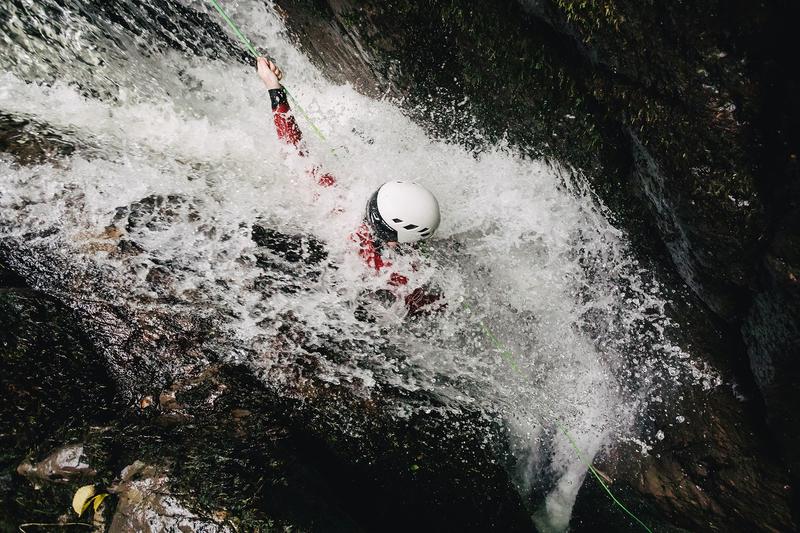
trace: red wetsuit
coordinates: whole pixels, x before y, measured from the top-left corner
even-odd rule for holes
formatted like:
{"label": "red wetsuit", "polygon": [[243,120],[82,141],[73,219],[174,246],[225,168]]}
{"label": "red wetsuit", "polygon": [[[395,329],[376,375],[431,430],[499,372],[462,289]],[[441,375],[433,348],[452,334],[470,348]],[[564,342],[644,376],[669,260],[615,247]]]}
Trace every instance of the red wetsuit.
{"label": "red wetsuit", "polygon": [[[269,89],[274,121],[279,139],[295,147],[300,157],[306,155],[302,145],[302,133],[290,109],[285,89]],[[391,267],[391,263],[382,257],[371,232],[367,224],[362,224],[356,232],[350,238],[359,245],[359,255],[364,261],[366,266],[378,272],[385,268]],[[439,297],[433,294],[429,294],[421,287],[416,289],[405,297],[406,306],[412,314],[420,312],[422,308],[437,301]],[[324,173],[317,167],[312,167],[309,172],[316,180],[318,184],[324,187],[332,187],[336,185],[336,178],[328,173]],[[389,285],[396,287],[408,285],[408,277],[396,273],[390,273]]]}

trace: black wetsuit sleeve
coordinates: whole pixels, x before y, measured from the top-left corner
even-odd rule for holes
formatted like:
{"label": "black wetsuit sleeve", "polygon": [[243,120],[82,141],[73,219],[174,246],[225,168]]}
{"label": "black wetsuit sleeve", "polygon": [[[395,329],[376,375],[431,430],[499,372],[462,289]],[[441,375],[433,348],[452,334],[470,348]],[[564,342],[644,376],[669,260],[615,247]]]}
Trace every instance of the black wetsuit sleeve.
{"label": "black wetsuit sleeve", "polygon": [[277,89],[269,89],[269,93],[271,104],[272,110],[276,111],[279,107],[284,106],[288,109],[289,105],[288,103],[287,94],[284,88],[279,88]]}

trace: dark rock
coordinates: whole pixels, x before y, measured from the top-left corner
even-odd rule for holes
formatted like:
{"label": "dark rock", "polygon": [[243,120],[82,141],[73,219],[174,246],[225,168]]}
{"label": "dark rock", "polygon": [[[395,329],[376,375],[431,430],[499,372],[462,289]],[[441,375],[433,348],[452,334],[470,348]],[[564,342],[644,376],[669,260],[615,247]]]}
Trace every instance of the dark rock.
{"label": "dark rock", "polygon": [[[766,229],[763,210],[753,190],[746,192],[729,190],[737,184],[715,183],[714,177],[687,174],[687,183],[680,186],[663,172],[652,155],[633,132],[629,132],[635,155],[635,175],[641,185],[642,192],[649,202],[661,235],[678,271],[685,281],[700,298],[725,320],[736,320],[749,305],[748,287],[753,283],[750,272],[757,250],[758,240]],[[704,185],[705,189],[690,185],[695,181]]]}
{"label": "dark rock", "polygon": [[[312,57],[318,65],[326,65],[325,72],[333,81],[340,83],[352,83],[359,91],[374,97],[389,93],[396,97],[401,95],[401,84],[393,83],[391,76],[391,65],[376,65],[370,54],[361,48],[367,41],[357,33],[350,33],[353,21],[346,16],[338,17],[339,6],[333,6],[323,1],[313,0],[304,0],[300,2],[281,3],[285,12],[291,15],[291,28],[296,38],[301,40],[312,50]],[[343,36],[347,41],[348,46],[341,46]],[[383,72],[388,68],[389,72]]]}
{"label": "dark rock", "polygon": [[[655,531],[792,531],[797,528],[792,515],[792,486],[779,455],[768,451],[776,445],[760,427],[753,427],[752,418],[757,412],[754,402],[737,398],[729,387],[722,387],[709,391],[685,390],[683,398],[674,403],[674,411],[687,414],[683,423],[661,416],[659,421],[666,434],[664,440],[656,443],[646,456],[632,443],[618,445],[606,456],[599,457],[594,464],[608,477],[611,490],[642,522]],[[609,501],[609,497],[592,476],[588,476],[574,508],[572,526],[577,531],[595,531],[599,528],[616,531],[641,531],[641,526]]]}
{"label": "dark rock", "polygon": [[[319,67],[335,81],[350,71],[369,78],[356,84],[367,92],[400,96],[408,112],[431,131],[473,147],[504,137],[527,153],[552,157],[582,169],[646,262],[664,263],[665,258],[719,320],[691,303],[692,312],[677,310],[671,315],[690,332],[684,346],[702,344],[702,334],[729,337],[729,341],[699,352],[711,359],[728,379],[757,384],[763,393],[771,427],[791,462],[796,464],[799,424],[792,390],[797,388],[797,293],[789,275],[797,265],[786,250],[798,251],[797,243],[784,240],[781,254],[770,243],[785,214],[797,199],[798,104],[798,71],[794,67],[791,20],[797,20],[797,6],[784,2],[767,7],[744,3],[679,4],[660,6],[629,2],[506,1],[480,4],[446,1],[424,3],[339,0],[279,1],[293,35]],[[726,471],[724,476],[710,475],[704,488],[712,493],[706,500],[684,491],[667,498],[649,498],[647,486],[631,482],[633,497],[649,507],[658,524],[692,510],[697,518],[683,520],[684,527],[704,529],[709,521],[728,528],[738,524],[782,529],[793,522],[785,507],[793,497],[780,473],[782,465],[772,462],[776,446],[763,436],[759,424],[761,403],[754,388],[750,407],[739,413],[730,392],[691,398],[699,404],[688,425],[696,430],[706,417],[719,417],[754,441],[730,437],[730,428],[715,432],[712,439],[738,459],[734,465],[713,457],[700,471]],[[678,487],[685,472],[694,472],[695,457],[690,452],[671,463],[643,462],[639,465]],[[684,446],[702,455],[704,434],[666,436],[665,449]],[[764,497],[780,510],[771,526],[758,525]],[[622,478],[636,480],[640,474],[623,468]],[[746,509],[728,520],[724,508]],[[749,354],[753,374],[741,362]],[[744,340],[736,331],[744,326]],[[477,129],[466,117],[477,119]]]}
{"label": "dark rock", "polygon": [[292,263],[303,262],[309,265],[317,264],[324,260],[328,255],[322,243],[313,238],[306,235],[287,235],[267,227],[262,224],[255,224],[252,229],[252,239],[259,246],[264,248],[279,258]]}
{"label": "dark rock", "polygon": [[[64,455],[53,454],[53,450],[74,450],[81,447],[70,443],[83,441],[91,426],[100,426],[108,421],[114,408],[113,393],[103,362],[94,351],[70,312],[44,295],[25,288],[21,290],[0,290],[0,387],[3,397],[0,410],[0,529],[12,531],[22,522],[52,521],[67,508],[77,485],[53,484],[54,480],[73,481],[89,475],[94,466],[83,459],[77,464],[63,464]],[[18,464],[23,475],[31,478],[40,489],[17,473]]]}
{"label": "dark rock", "polygon": [[800,209],[786,215],[776,230],[774,240],[761,265],[760,276],[762,281],[761,288],[755,295],[753,304],[743,326],[743,332],[747,342],[752,370],[768,408],[768,420],[796,476],[800,470],[800,451],[796,445],[800,440],[800,402],[798,395],[800,384]]}
{"label": "dark rock", "polygon": [[236,529],[225,523],[228,514],[222,509],[213,514],[217,519],[197,515],[182,505],[180,499],[175,497],[170,491],[168,473],[164,470],[138,461],[122,469],[121,480],[111,489],[118,500],[112,521],[108,529],[108,533],[123,533],[133,531],[144,533],[155,533],[161,531],[191,531],[203,533],[220,532],[232,532]]}
{"label": "dark rock", "polygon": [[[117,43],[123,49],[133,43],[142,53],[150,55],[160,54],[162,50],[175,50],[190,55],[201,55],[214,59],[237,57],[244,62],[250,62],[248,54],[217,22],[216,15],[212,7],[208,5],[209,13],[194,9],[174,0],[167,0],[159,2],[130,2],[123,0],[93,0],[76,5],[66,0],[46,0],[33,7],[21,0],[12,0],[7,7],[17,16],[0,19],[0,28],[9,35],[21,32],[37,36],[43,27],[54,28],[58,31],[85,23],[100,30],[110,39],[119,39],[122,30],[136,39]],[[58,78],[58,63],[68,57],[53,53],[52,57],[40,58]],[[97,87],[82,87],[89,94],[97,95]],[[92,60],[81,57],[79,48],[74,58],[85,63]],[[61,49],[60,54],[72,54],[73,50]],[[76,69],[82,69],[84,65],[72,65]],[[106,49],[105,53],[110,54],[114,51]]]}
{"label": "dark rock", "polygon": [[[447,523],[461,530],[530,530],[529,522],[501,465],[491,466],[494,458],[503,456],[502,430],[493,432],[499,437],[485,443],[486,450],[480,449],[486,433],[480,428],[485,424],[468,415],[414,417],[407,421],[382,414],[393,393],[378,399],[357,399],[339,388],[306,385],[301,401],[272,397],[245,368],[222,367],[207,372],[201,380],[191,379],[172,387],[194,427],[182,426],[176,431],[187,435],[201,431],[203,446],[216,448],[215,454],[180,453],[172,469],[183,483],[207,497],[212,494],[235,501],[228,492],[242,482],[235,477],[252,463],[265,488],[249,495],[256,500],[254,507],[268,510],[271,517],[285,517],[303,500],[306,513],[291,520],[310,530],[380,530],[403,531],[423,521],[433,529],[448,528]],[[176,435],[166,437],[180,449],[197,445]],[[209,409],[219,414],[221,423],[210,424]],[[459,424],[470,431],[455,432],[447,429]],[[353,413],[361,413],[359,420],[352,418]],[[214,478],[204,477],[214,471]],[[259,480],[252,475],[251,484]]]}
{"label": "dark rock", "polygon": [[800,198],[796,155],[800,146],[800,109],[796,98],[800,80],[795,64],[792,21],[800,14],[797,4],[779,3],[768,6],[724,2],[699,5],[676,5],[664,10],[644,9],[636,2],[616,2],[607,6],[558,4],[570,15],[560,23],[572,27],[600,72],[595,77],[604,88],[599,99],[607,113],[614,113],[629,135],[634,155],[633,170],[672,259],[685,281],[716,314],[744,332],[751,369],[766,402],[767,419],[787,458],[796,483],[799,477],[797,446],[800,439],[800,421],[793,392],[799,384],[795,336],[800,297],[790,277],[799,249],[796,211]]}
{"label": "dark rock", "polygon": [[34,465],[26,461],[18,466],[17,473],[28,478],[37,488],[46,482],[67,482],[81,478],[88,479],[95,476],[96,472],[86,461],[83,446],[79,444],[74,444],[59,448],[41,461]]}
{"label": "dark rock", "polygon": [[[640,445],[631,442],[618,444],[596,458],[595,464],[606,477],[613,494],[653,531],[793,531],[798,521],[792,516],[795,491],[789,474],[763,418],[763,405],[758,387],[749,373],[745,347],[735,328],[713,318],[687,287],[672,296],[671,315],[682,318],[682,328],[675,332],[677,342],[693,354],[699,371],[713,370],[721,382],[704,386],[680,386],[663,394],[663,403],[653,403],[640,426],[655,445],[644,455]],[[577,531],[593,531],[601,528],[616,531],[642,531],[641,526],[611,502],[606,492],[590,474],[575,503],[572,526]],[[676,275],[661,271],[659,278],[674,285]]]}
{"label": "dark rock", "polygon": [[12,271],[8,269],[0,262],[0,290],[17,288],[16,289],[24,288],[25,286],[23,279]]}
{"label": "dark rock", "polygon": [[322,265],[329,255],[323,243],[308,235],[288,234],[279,232],[261,223],[257,223],[252,226],[252,239],[259,247],[254,253],[256,264],[264,271],[256,281],[256,288],[265,295],[279,291],[289,294],[299,292],[310,281],[318,280],[322,272],[322,267],[336,268],[330,264]]}
{"label": "dark rock", "polygon": [[402,0],[389,2],[345,0],[333,2],[310,0],[295,2],[281,0],[276,3],[285,11],[288,28],[314,62],[332,79],[340,80],[347,71],[357,73],[361,79],[353,82],[370,94],[386,94],[402,99],[402,106],[433,134],[459,140],[470,146],[481,147],[506,137],[533,153],[557,158],[590,169],[598,166],[597,150],[583,150],[587,143],[601,142],[597,121],[589,115],[586,98],[576,92],[578,88],[569,72],[580,58],[576,52],[571,59],[555,55],[551,44],[566,41],[549,27],[526,14],[520,3],[509,1],[475,4],[440,0],[424,3]]}
{"label": "dark rock", "polygon": [[561,27],[570,27],[593,66],[602,91],[598,99],[606,113],[613,114],[629,135],[634,155],[633,170],[675,265],[688,285],[722,318],[743,329],[751,367],[766,404],[768,422],[788,460],[796,485],[799,476],[797,446],[800,439],[800,421],[793,392],[800,383],[797,362],[796,328],[800,298],[789,276],[798,263],[797,218],[790,214],[799,204],[797,153],[800,146],[800,108],[796,100],[800,79],[795,64],[793,21],[800,15],[797,4],[781,2],[764,7],[746,3],[681,4],[664,9],[644,9],[634,2],[574,5],[556,2],[569,15],[557,17]]}
{"label": "dark rock", "polygon": [[19,163],[24,164],[44,163],[73,153],[75,149],[74,144],[68,142],[58,135],[39,124],[26,120],[16,118],[4,113],[0,113],[0,152],[11,154]]}
{"label": "dark rock", "polygon": [[[361,398],[341,388],[312,383],[298,384],[297,400],[271,392],[247,369],[225,365],[182,367],[180,381],[163,382],[158,401],[118,405],[109,394],[121,390],[117,397],[126,400],[128,387],[147,391],[158,385],[146,375],[115,372],[112,380],[87,344],[75,345],[74,337],[81,327],[69,319],[70,313],[41,294],[34,299],[6,293],[0,296],[3,386],[14,399],[2,413],[3,463],[7,478],[2,487],[5,500],[3,520],[10,526],[31,519],[29,509],[38,508],[38,519],[54,520],[77,487],[76,480],[67,485],[43,482],[41,492],[14,471],[31,448],[45,455],[74,434],[100,486],[115,487],[124,467],[139,460],[156,468],[159,491],[175,495],[200,521],[223,516],[213,513],[226,508],[225,520],[242,528],[297,526],[302,530],[351,531],[379,529],[402,531],[422,521],[440,529],[454,526],[461,530],[530,530],[529,520],[499,458],[508,457],[501,427],[490,428],[481,413],[426,416],[403,420],[385,414],[396,396],[390,389],[377,400]],[[177,415],[168,425],[161,422],[166,415]],[[23,473],[32,476],[34,468],[28,464]],[[61,335],[70,343],[60,348]],[[52,481],[47,473],[36,479]],[[129,384],[120,390],[119,379]]]}

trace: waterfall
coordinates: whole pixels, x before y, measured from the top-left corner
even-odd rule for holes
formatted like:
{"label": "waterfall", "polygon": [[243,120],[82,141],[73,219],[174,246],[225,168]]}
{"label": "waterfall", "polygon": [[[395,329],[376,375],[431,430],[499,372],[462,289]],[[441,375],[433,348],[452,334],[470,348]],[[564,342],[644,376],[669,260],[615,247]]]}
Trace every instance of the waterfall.
{"label": "waterfall", "polygon": [[[184,24],[159,29],[159,18],[133,17],[139,7],[117,13],[75,1],[12,2],[4,21],[0,58],[0,113],[31,122],[77,148],[69,155],[26,167],[0,153],[0,242],[13,251],[7,260],[32,284],[77,307],[102,339],[120,335],[94,319],[99,299],[138,316],[155,314],[201,320],[213,338],[203,348],[221,358],[245,364],[279,393],[298,394],[297,376],[352,389],[362,396],[380,395],[384,386],[429,393],[436,403],[398,403],[393,416],[406,417],[435,410],[475,409],[507,428],[517,457],[514,476],[523,495],[535,494],[530,513],[540,530],[566,530],[572,505],[587,469],[556,422],[572,434],[586,461],[621,439],[641,442],[645,454],[649,436],[641,434],[640,416],[683,381],[713,383],[715,378],[669,339],[674,325],[664,311],[670,297],[629,252],[627,241],[577,170],[524,156],[502,143],[476,153],[446,139],[433,139],[393,101],[367,98],[347,85],[330,84],[289,39],[278,15],[266,4],[249,0],[230,5],[231,13],[256,44],[267,50],[287,75],[286,84],[330,141],[317,140],[303,119],[308,155],[300,158],[276,139],[267,95],[252,67],[242,64],[213,9],[202,2],[181,2]],[[412,179],[431,189],[440,200],[443,220],[438,233],[421,254],[397,255],[391,270],[443,293],[444,310],[420,317],[408,317],[402,303],[370,299],[369,295],[386,289],[389,272],[376,275],[364,268],[350,236],[360,223],[367,198],[383,181]],[[309,267],[290,264],[252,239],[253,225],[322,244],[327,257]],[[178,374],[186,360],[169,360],[157,350],[134,355]],[[335,189],[320,189],[306,171],[316,165],[338,177]],[[108,358],[122,376],[131,354],[108,345]],[[359,307],[368,309],[369,321],[357,317]]]}

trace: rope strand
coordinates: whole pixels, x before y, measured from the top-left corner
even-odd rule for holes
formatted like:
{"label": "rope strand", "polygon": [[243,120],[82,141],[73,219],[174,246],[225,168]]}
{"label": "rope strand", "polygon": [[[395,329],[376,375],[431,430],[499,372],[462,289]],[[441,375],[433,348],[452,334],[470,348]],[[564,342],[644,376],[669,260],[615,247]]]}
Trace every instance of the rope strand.
{"label": "rope strand", "polygon": [[252,44],[227,14],[219,3],[215,0],[209,0],[215,8],[246,47],[255,58],[259,57],[259,54]]}

